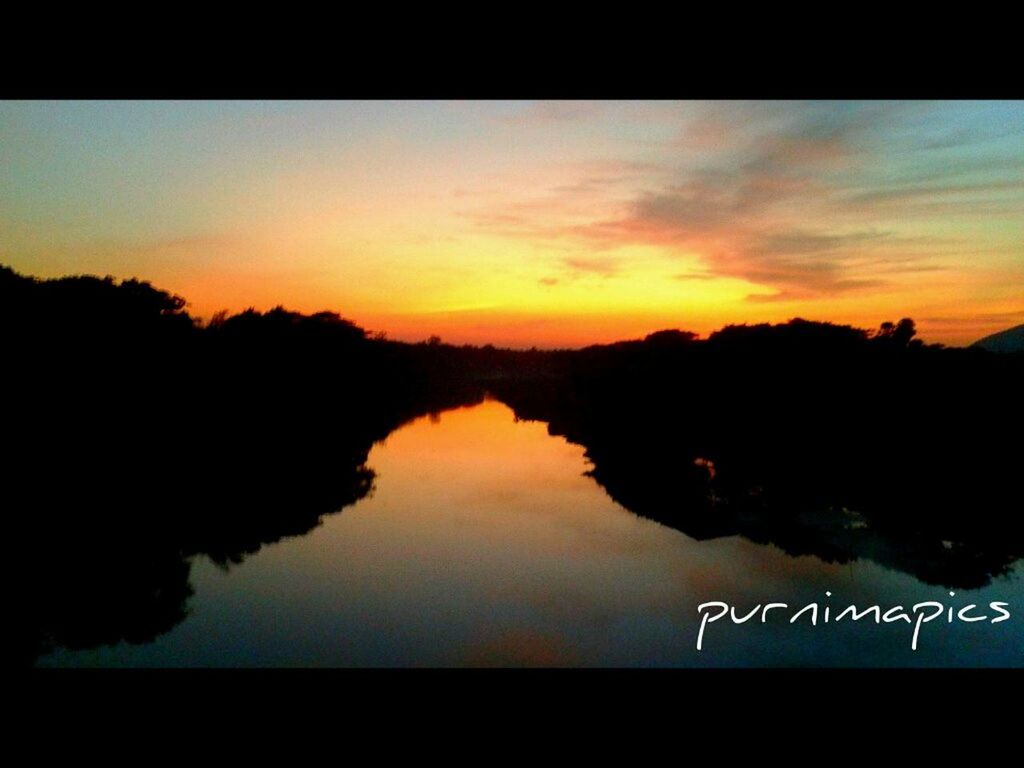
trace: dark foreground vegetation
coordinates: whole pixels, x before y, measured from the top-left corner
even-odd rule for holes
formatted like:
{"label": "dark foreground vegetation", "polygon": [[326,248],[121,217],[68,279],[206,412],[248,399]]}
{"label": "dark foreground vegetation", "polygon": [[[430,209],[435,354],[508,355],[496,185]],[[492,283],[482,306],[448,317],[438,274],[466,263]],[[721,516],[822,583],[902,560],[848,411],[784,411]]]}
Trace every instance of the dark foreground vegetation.
{"label": "dark foreground vegetation", "polygon": [[930,583],[964,588],[984,586],[1024,555],[1024,518],[1019,514],[1024,453],[1024,357],[925,345],[915,339],[910,319],[869,332],[849,327],[795,320],[779,326],[728,326],[702,342],[685,333],[660,332],[643,340],[556,354],[559,373],[534,387],[512,380],[491,387],[520,417],[548,421],[550,431],[586,447],[594,478],[622,506],[700,539],[739,534],[758,542],[773,543],[791,555],[813,554],[826,561],[844,563],[862,556]]}
{"label": "dark foreground vegetation", "polygon": [[551,432],[586,446],[595,478],[622,506],[698,538],[735,534],[839,563],[863,556],[936,584],[972,588],[1003,574],[1024,552],[1024,525],[1019,514],[1024,357],[920,344],[909,320],[874,331],[797,320],[780,326],[730,326],[703,340],[675,330],[638,341],[563,352],[526,352],[376,339],[336,314],[249,311],[200,324],[186,313],[184,300],[142,282],[80,277],[36,281],[0,267],[0,333],[6,454],[0,499],[15,534],[7,539],[21,578],[10,613],[21,660],[27,663],[54,647],[83,648],[121,641],[145,642],[174,627],[188,611],[190,556],[202,553],[228,568],[267,543],[302,533],[371,491],[375,474],[365,463],[371,446],[410,418],[481,400],[489,392],[510,405],[519,417],[547,421]]}

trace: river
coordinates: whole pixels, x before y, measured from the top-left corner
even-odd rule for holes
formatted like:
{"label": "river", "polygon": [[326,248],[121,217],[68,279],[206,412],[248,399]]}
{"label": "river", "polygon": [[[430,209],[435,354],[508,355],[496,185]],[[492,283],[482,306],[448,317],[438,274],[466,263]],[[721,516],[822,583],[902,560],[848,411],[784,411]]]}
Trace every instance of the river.
{"label": "river", "polygon": [[[831,565],[813,556],[792,557],[777,548],[734,536],[698,542],[678,531],[636,515],[613,501],[589,475],[583,448],[549,435],[544,423],[517,421],[508,407],[493,399],[411,421],[374,446],[367,464],[377,472],[373,494],[332,515],[307,534],[268,545],[239,564],[222,568],[203,556],[193,558],[188,618],[153,642],[137,645],[123,643],[78,652],[60,649],[37,660],[40,666],[815,666],[1021,666],[1024,633],[1018,612],[1024,605],[1024,586],[1017,570],[981,589],[951,592],[866,560]],[[811,624],[808,613],[790,622],[795,609],[814,602],[836,614],[849,605],[909,608],[927,600],[957,609],[974,602],[985,621],[948,621],[946,613],[920,627],[917,650],[910,648],[915,627],[905,620],[876,623],[870,618]],[[697,606],[715,600],[733,606],[741,619],[757,606],[775,602],[787,604],[738,625],[728,616],[705,625],[701,651],[695,648],[702,616]],[[1007,603],[1011,619],[992,624],[991,601]]]}

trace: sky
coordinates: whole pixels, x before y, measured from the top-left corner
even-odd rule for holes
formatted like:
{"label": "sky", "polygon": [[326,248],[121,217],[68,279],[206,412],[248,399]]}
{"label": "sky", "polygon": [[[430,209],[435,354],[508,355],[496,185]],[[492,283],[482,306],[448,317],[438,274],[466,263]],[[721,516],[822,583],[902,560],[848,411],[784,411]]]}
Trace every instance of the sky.
{"label": "sky", "polygon": [[639,337],[666,327],[708,333],[728,323],[779,322],[796,317],[869,327],[911,316],[925,341],[959,345],[1024,321],[1024,102],[157,102],[0,102],[0,263],[39,278],[81,273],[140,278],[185,297],[194,316],[280,305],[303,312],[331,310],[389,338],[544,347],[569,347]]}

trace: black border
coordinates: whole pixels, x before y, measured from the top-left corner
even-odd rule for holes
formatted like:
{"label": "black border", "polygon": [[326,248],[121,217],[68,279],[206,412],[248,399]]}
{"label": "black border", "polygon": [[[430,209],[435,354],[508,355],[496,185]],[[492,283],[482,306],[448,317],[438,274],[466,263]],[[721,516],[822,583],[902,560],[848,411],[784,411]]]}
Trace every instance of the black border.
{"label": "black border", "polygon": [[1010,20],[952,9],[840,6],[782,9],[776,7],[632,8],[531,9],[507,6],[456,9],[338,8],[303,17],[229,14],[155,19],[148,23],[85,12],[81,18],[8,29],[9,44],[0,51],[0,99],[174,99],[197,98],[238,99],[917,99],[931,98],[1024,99],[1024,78],[1019,77],[1019,32]]}
{"label": "black border", "polygon": [[[11,46],[3,53],[0,98],[388,98],[532,98],[1024,98],[1015,25],[995,19],[955,19],[958,28],[937,33],[922,26],[910,33],[888,27],[889,17],[864,18],[867,9],[857,9],[861,24],[826,34],[820,13],[780,38],[747,18],[741,31],[645,18],[647,37],[627,23],[615,35],[593,36],[583,27],[561,37],[538,22],[528,30],[494,21],[508,40],[464,25],[455,39],[431,37],[426,29],[396,35],[376,27],[345,26],[331,42],[305,36],[309,29],[281,27],[273,37],[257,37],[240,28],[233,36],[203,30],[159,40],[131,29],[114,41],[91,38],[86,30],[71,30],[67,39],[49,34],[41,47]],[[31,670],[16,675],[7,697],[16,706],[16,722],[77,724],[101,734],[133,727],[171,739],[193,739],[191,732],[166,732],[167,724],[184,720],[196,729],[243,717],[254,728],[291,726],[301,732],[323,727],[355,737],[361,725],[396,727],[390,739],[402,742],[408,723],[438,727],[460,739],[471,725],[518,739],[532,729],[598,741],[619,733],[669,735],[678,740],[680,760],[717,725],[726,729],[722,750],[748,743],[751,731],[773,730],[768,744],[826,734],[834,738],[833,757],[851,740],[874,739],[885,726],[905,728],[922,719],[938,732],[927,740],[942,743],[966,728],[993,729],[1003,693],[1014,698],[1023,670],[732,670],[253,670],[249,671]],[[567,728],[585,722],[585,732]]]}

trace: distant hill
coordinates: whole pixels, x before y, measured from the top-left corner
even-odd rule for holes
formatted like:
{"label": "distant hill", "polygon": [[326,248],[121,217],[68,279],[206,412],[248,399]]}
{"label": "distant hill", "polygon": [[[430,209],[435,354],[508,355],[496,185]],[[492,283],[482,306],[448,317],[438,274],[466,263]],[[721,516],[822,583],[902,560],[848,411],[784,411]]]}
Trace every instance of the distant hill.
{"label": "distant hill", "polygon": [[1024,352],[1024,324],[987,336],[975,342],[971,346],[980,347],[993,352]]}

